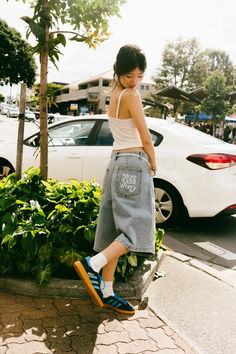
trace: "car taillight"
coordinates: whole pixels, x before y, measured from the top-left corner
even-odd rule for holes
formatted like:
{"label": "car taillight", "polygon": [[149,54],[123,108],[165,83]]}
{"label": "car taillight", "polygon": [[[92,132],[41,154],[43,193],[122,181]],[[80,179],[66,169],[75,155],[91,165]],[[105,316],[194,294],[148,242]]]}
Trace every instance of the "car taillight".
{"label": "car taillight", "polygon": [[217,153],[213,154],[194,154],[187,157],[187,161],[188,160],[196,164],[211,170],[222,169],[230,167],[234,165],[236,165],[236,155],[226,154]]}

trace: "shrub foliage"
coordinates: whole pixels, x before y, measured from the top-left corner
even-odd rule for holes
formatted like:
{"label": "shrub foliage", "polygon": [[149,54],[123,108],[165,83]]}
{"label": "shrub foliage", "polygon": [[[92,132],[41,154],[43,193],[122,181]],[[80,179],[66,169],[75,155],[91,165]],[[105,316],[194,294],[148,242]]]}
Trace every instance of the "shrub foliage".
{"label": "shrub foliage", "polygon": [[[64,183],[53,180],[46,182],[42,180],[38,169],[31,168],[24,172],[23,180],[17,181],[14,173],[0,182],[0,274],[13,276],[34,278],[40,286],[46,284],[52,277],[73,278],[77,277],[73,269],[73,263],[88,255],[94,255],[93,246],[101,196],[101,188],[95,181],[91,183],[84,181],[70,180],[70,183]],[[143,262],[144,257],[135,255],[131,252],[119,258],[115,278],[126,282],[133,273],[135,268]],[[156,233],[156,253],[160,247],[164,231],[159,229]]]}

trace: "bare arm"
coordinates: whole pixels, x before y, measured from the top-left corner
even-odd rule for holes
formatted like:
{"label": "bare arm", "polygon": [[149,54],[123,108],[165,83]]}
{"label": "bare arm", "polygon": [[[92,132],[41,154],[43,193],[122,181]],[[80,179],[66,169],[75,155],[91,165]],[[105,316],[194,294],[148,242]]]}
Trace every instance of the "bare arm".
{"label": "bare arm", "polygon": [[134,121],[140,135],[140,136],[143,146],[144,151],[147,153],[151,167],[152,170],[156,173],[157,168],[156,163],[155,152],[153,144],[149,130],[146,122],[144,113],[140,97],[137,91],[132,90],[128,90],[128,91],[124,98],[124,103],[127,107],[130,113],[130,114]]}

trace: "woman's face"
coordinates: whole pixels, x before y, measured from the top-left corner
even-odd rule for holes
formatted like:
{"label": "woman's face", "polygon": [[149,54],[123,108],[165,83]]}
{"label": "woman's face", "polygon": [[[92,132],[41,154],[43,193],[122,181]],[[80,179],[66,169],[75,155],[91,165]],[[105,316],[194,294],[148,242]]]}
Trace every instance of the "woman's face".
{"label": "woman's face", "polygon": [[130,72],[126,74],[120,76],[119,80],[123,87],[128,88],[133,88],[133,89],[137,87],[142,80],[144,75],[144,74],[137,66],[137,68]]}

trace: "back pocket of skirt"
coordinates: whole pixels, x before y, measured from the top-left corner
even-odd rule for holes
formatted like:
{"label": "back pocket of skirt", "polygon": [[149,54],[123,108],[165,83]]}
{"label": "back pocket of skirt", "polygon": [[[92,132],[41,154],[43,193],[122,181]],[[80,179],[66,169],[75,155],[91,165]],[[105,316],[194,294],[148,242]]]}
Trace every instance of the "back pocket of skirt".
{"label": "back pocket of skirt", "polygon": [[120,169],[118,170],[117,181],[117,191],[119,195],[127,197],[135,196],[140,194],[141,186],[141,179],[142,171],[139,171],[131,169]]}

